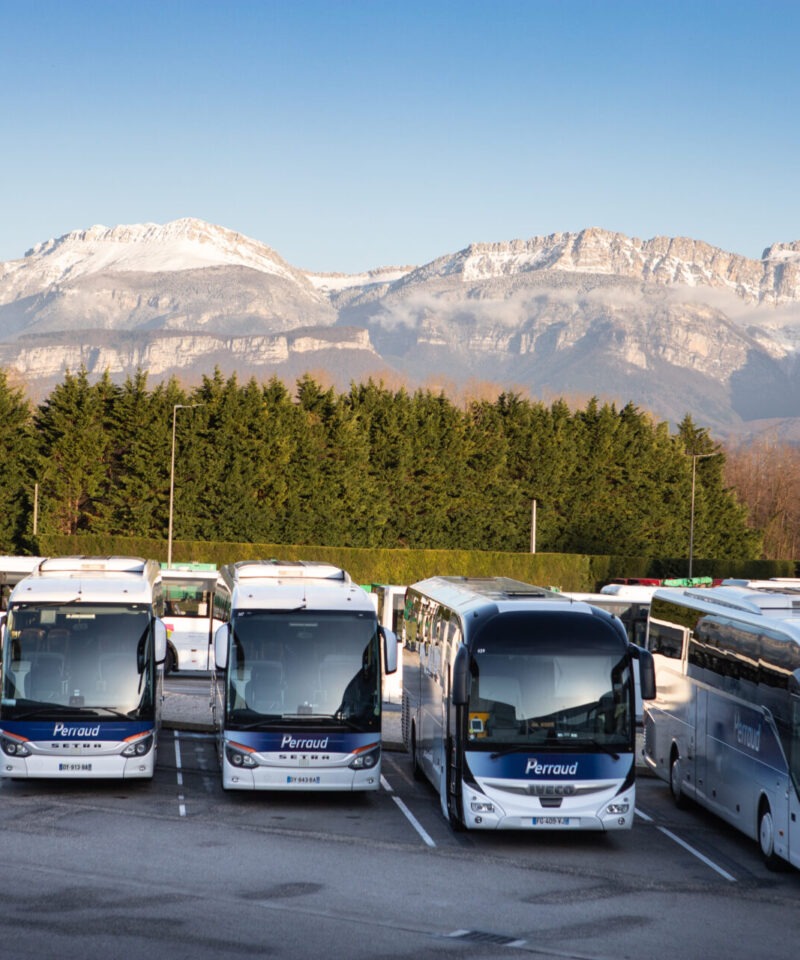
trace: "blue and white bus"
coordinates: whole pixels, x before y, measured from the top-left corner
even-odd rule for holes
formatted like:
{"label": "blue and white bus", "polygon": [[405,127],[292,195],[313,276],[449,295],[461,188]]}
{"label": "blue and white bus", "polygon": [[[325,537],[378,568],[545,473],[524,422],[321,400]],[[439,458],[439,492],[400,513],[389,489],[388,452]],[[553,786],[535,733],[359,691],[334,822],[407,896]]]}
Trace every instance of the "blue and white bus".
{"label": "blue and white bus", "polygon": [[439,793],[442,812],[455,828],[496,829],[617,830],[632,827],[635,801],[635,716],[633,663],[638,657],[642,697],[648,698],[655,690],[650,654],[631,644],[620,621],[603,610],[551,591],[504,578],[437,577],[413,585],[407,590],[404,623],[405,643],[419,653],[419,671],[404,670],[402,729],[415,777],[427,777]]}
{"label": "blue and white bus", "polygon": [[343,570],[329,564],[309,562],[240,561],[220,571],[231,589],[231,617],[215,634],[215,687],[214,710],[223,788],[254,790],[369,791],[379,789],[381,765],[381,657],[387,674],[396,670],[397,646],[395,635],[379,626],[373,601]]}
{"label": "blue and white bus", "polygon": [[657,775],[668,782],[675,802],[680,806],[688,798],[707,808],[757,842],[767,865],[776,868],[788,862],[800,868],[800,598],[797,593],[783,593],[728,586],[694,591],[657,590],[652,599],[648,627],[647,646],[657,664],[657,697],[645,706],[645,761]]}
{"label": "blue and white bus", "polygon": [[166,631],[159,615],[161,608],[161,581],[157,562],[125,557],[63,557],[43,560],[12,592],[2,633],[2,696],[0,700],[0,776],[14,778],[152,778],[154,771],[161,698],[161,669],[166,647]]}

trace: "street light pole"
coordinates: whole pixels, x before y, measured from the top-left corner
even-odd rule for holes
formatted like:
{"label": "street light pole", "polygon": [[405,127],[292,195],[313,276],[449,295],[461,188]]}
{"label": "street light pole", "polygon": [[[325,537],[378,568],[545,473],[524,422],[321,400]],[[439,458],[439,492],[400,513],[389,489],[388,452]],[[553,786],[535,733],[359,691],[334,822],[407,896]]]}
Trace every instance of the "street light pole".
{"label": "street light pole", "polygon": [[690,523],[689,548],[688,573],[689,580],[692,578],[693,562],[693,549],[695,508],[696,470],[696,463],[698,459],[704,459],[718,455],[718,453],[714,453],[700,454],[685,454],[692,458],[692,473],[691,496]]}
{"label": "street light pole", "polygon": [[190,409],[205,405],[204,404],[173,404],[172,428],[171,463],[170,472],[170,485],[169,508],[168,531],[168,545],[167,566],[171,566],[172,560],[173,522],[174,497],[175,460],[176,438],[176,417],[178,409]]}

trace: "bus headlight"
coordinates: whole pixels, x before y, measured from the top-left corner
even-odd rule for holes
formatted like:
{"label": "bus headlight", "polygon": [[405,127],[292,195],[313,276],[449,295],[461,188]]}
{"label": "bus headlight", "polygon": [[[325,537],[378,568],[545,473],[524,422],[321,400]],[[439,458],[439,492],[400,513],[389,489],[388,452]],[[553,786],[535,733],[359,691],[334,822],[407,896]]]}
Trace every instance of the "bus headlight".
{"label": "bus headlight", "polygon": [[228,762],[235,767],[239,767],[252,768],[257,766],[257,761],[251,753],[226,743],[225,751]]}
{"label": "bus headlight", "polygon": [[472,801],[470,804],[470,809],[476,813],[494,813],[495,809],[493,803],[488,801]]}
{"label": "bus headlight", "polygon": [[128,744],[122,751],[122,756],[129,757],[139,757],[143,756],[151,750],[153,746],[153,735],[149,734]]}
{"label": "bus headlight", "polygon": [[23,740],[10,737],[3,734],[0,738],[0,746],[5,754],[12,757],[26,757],[30,755],[31,751]]}
{"label": "bus headlight", "polygon": [[349,767],[353,769],[367,769],[375,767],[380,758],[380,748],[379,746],[358,755],[350,762]]}
{"label": "bus headlight", "polygon": [[627,814],[630,808],[630,804],[626,802],[616,802],[608,805],[606,809],[606,814],[612,815]]}

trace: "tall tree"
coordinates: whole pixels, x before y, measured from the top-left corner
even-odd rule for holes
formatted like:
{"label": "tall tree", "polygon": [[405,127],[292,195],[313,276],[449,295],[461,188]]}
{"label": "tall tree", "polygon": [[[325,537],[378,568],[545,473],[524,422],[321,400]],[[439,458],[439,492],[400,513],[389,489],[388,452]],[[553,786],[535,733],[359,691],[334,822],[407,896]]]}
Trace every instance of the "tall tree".
{"label": "tall tree", "polygon": [[0,370],[0,549],[10,553],[21,550],[26,533],[32,532],[29,520],[32,514],[32,502],[36,478],[34,465],[35,453],[31,409],[21,390],[10,386],[5,372]]}
{"label": "tall tree", "polygon": [[133,378],[128,377],[117,395],[111,411],[111,470],[107,501],[111,532],[130,536],[163,537],[167,527],[169,477],[171,450],[171,414],[174,403],[186,403],[185,395],[174,379],[150,392],[147,386],[147,374],[138,370]]}
{"label": "tall tree", "polygon": [[35,423],[40,445],[37,469],[41,494],[40,531],[45,532],[72,534],[81,531],[89,531],[105,526],[105,515],[101,506],[103,496],[107,489],[110,444],[106,418],[106,385],[90,386],[86,369],[82,367],[78,374],[66,373],[64,382],[56,387],[36,412]]}

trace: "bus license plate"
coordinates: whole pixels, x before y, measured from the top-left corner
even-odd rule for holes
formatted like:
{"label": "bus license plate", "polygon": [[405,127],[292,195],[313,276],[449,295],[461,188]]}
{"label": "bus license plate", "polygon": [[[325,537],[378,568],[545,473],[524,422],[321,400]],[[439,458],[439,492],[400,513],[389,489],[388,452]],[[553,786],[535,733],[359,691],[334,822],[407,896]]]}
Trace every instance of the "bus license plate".
{"label": "bus license plate", "polygon": [[573,818],[567,817],[548,816],[546,817],[535,817],[531,819],[534,826],[569,826],[573,824]]}
{"label": "bus license plate", "polygon": [[76,762],[74,763],[59,763],[58,767],[59,771],[68,772],[92,772],[92,763],[82,763]]}

